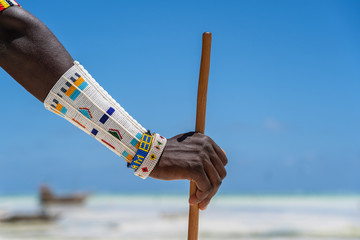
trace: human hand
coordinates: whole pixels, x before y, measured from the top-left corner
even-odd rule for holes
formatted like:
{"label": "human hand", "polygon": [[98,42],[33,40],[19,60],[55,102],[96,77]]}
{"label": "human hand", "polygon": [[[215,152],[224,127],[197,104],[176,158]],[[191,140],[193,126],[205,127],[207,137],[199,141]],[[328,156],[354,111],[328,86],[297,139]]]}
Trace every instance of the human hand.
{"label": "human hand", "polygon": [[223,180],[226,176],[225,166],[228,161],[226,155],[218,145],[209,137],[200,133],[190,132],[191,133],[181,134],[167,140],[167,143],[162,155],[153,171],[151,172],[150,177],[163,180],[171,180],[186,179],[195,182],[197,186],[196,192],[189,199],[189,204],[197,204],[198,202],[200,210],[205,210],[212,198],[218,190]]}

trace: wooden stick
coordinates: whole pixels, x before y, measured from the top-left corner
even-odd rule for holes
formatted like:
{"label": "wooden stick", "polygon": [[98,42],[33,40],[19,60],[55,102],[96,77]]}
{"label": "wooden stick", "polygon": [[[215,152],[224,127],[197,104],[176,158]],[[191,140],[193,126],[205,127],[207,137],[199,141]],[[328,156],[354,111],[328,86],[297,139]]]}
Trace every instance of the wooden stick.
{"label": "wooden stick", "polygon": [[[202,50],[200,70],[198,88],[197,103],[196,122],[195,131],[204,134],[205,130],[206,107],[208,82],[210,66],[210,60],[211,46],[212,34],[209,32],[204,32],[202,39]],[[190,205],[189,214],[188,239],[189,240],[198,240],[199,211],[199,207],[197,203],[196,205]],[[194,194],[197,188],[195,183],[191,181],[190,186],[190,196]]]}

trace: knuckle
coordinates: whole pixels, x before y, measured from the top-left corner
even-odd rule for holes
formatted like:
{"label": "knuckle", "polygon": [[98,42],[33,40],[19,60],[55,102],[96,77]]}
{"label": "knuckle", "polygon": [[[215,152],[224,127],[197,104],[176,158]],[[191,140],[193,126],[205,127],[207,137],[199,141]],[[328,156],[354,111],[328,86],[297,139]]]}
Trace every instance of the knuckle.
{"label": "knuckle", "polygon": [[203,146],[203,151],[206,153],[210,153],[212,149],[211,143],[210,145],[208,142],[205,142]]}
{"label": "knuckle", "polygon": [[211,137],[207,136],[209,135],[204,135],[205,139],[209,142],[211,143],[214,142]]}
{"label": "knuckle", "polygon": [[205,161],[208,157],[207,153],[203,151],[201,151],[198,155],[198,161],[201,162]]}
{"label": "knuckle", "polygon": [[193,171],[197,174],[199,174],[203,172],[204,171],[204,167],[203,164],[202,164],[198,162],[192,166]]}

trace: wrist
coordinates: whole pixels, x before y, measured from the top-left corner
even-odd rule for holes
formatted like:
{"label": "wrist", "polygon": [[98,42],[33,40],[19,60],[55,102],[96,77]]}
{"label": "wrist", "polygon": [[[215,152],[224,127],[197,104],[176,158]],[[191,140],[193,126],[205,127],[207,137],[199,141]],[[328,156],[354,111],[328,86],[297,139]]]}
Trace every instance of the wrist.
{"label": "wrist", "polygon": [[156,166],[159,161],[160,157],[161,157],[166,145],[167,141],[167,139],[156,133],[154,133],[153,136],[153,141],[148,153],[145,158],[141,165],[135,170],[134,174],[144,179],[146,179],[152,172]]}

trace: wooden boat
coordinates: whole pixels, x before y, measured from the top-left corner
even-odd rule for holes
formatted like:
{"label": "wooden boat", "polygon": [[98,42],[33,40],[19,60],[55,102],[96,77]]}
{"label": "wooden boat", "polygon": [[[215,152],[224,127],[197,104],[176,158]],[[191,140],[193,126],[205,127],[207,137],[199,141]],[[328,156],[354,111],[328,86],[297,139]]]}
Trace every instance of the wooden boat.
{"label": "wooden boat", "polygon": [[60,216],[57,214],[50,214],[45,211],[41,211],[32,213],[17,213],[5,214],[4,216],[0,218],[0,222],[3,223],[49,223],[55,221]]}
{"label": "wooden boat", "polygon": [[84,193],[77,193],[68,195],[60,196],[56,196],[53,192],[48,186],[44,185],[40,187],[40,193],[39,199],[40,197],[40,202],[42,205],[57,204],[65,205],[74,204],[83,204],[88,196],[88,194]]}

